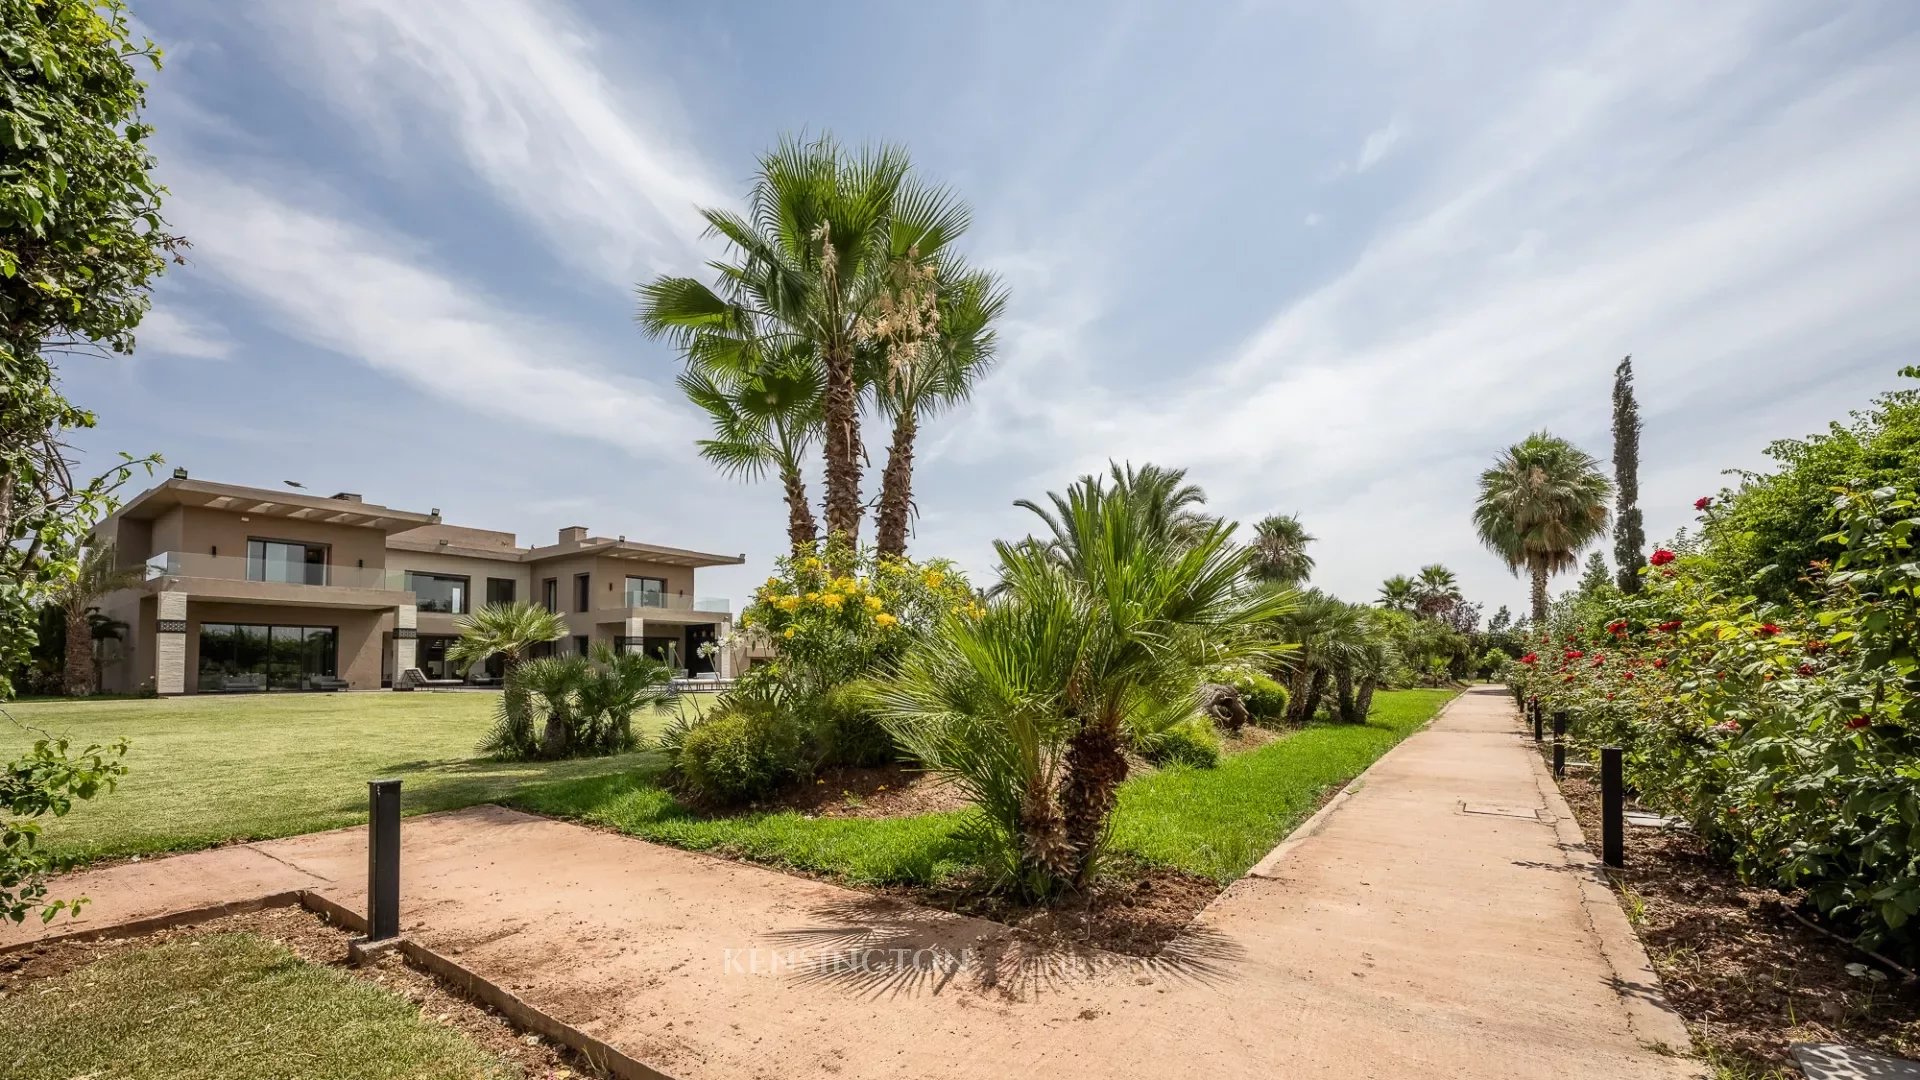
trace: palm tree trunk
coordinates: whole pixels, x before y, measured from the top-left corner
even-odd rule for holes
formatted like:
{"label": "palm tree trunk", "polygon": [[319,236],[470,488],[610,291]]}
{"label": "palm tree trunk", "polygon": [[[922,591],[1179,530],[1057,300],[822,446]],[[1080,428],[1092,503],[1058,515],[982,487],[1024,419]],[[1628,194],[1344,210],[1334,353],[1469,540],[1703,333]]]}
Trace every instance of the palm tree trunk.
{"label": "palm tree trunk", "polygon": [[882,555],[901,556],[905,554],[911,509],[911,486],[914,444],[917,434],[917,418],[910,404],[902,409],[895,422],[888,458],[883,474],[881,493],[876,525],[878,553]]}
{"label": "palm tree trunk", "polygon": [[1343,663],[1335,672],[1336,703],[1341,721],[1345,723],[1358,723],[1363,714],[1357,714],[1351,668]]}
{"label": "palm tree trunk", "polygon": [[1074,854],[1075,884],[1082,887],[1090,882],[1100,842],[1117,799],[1117,790],[1129,771],[1116,724],[1096,723],[1083,726],[1069,741],[1064,762],[1064,775],[1060,793],[1064,838]]}
{"label": "palm tree trunk", "polygon": [[1536,563],[1531,567],[1532,583],[1532,604],[1534,625],[1537,630],[1544,631],[1548,618],[1547,567],[1542,563]]}
{"label": "palm tree trunk", "polygon": [[790,547],[797,551],[815,544],[818,539],[818,526],[807,496],[804,480],[797,465],[790,462],[782,466],[781,475],[789,516],[789,535]]}
{"label": "palm tree trunk", "polygon": [[75,697],[91,695],[94,678],[94,662],[91,629],[84,608],[77,610],[70,608],[65,613],[65,641],[63,679],[63,689],[66,696]]}
{"label": "palm tree trunk", "polygon": [[1287,682],[1288,702],[1286,713],[1286,720],[1289,725],[1298,726],[1304,723],[1308,717],[1306,710],[1308,692],[1313,671],[1309,666],[1304,663],[1296,666],[1289,675]]}
{"label": "palm tree trunk", "polygon": [[858,426],[858,406],[851,351],[845,342],[832,342],[826,352],[826,387],[824,400],[825,524],[829,539],[837,537],[851,544],[857,542],[860,515],[861,447]]}
{"label": "palm tree trunk", "polygon": [[1317,713],[1318,706],[1324,694],[1328,677],[1327,671],[1323,668],[1316,668],[1312,675],[1303,709],[1303,722],[1310,722]]}
{"label": "palm tree trunk", "polygon": [[1361,681],[1357,694],[1356,705],[1358,716],[1358,721],[1363,723],[1370,714],[1371,702],[1377,686],[1377,681],[1369,677]]}

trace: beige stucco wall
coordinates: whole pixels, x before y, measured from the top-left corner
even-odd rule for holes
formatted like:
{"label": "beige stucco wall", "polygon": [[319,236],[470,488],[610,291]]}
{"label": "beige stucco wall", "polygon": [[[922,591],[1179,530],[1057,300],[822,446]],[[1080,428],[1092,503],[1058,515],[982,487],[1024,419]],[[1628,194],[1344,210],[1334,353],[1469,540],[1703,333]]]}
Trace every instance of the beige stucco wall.
{"label": "beige stucco wall", "polygon": [[[277,540],[326,545],[330,548],[328,561],[333,566],[378,569],[386,565],[385,533],[376,529],[280,517],[253,516],[235,512],[196,507],[173,507],[153,519],[150,554],[171,551],[204,554],[216,553],[223,557],[245,558],[249,539]],[[342,510],[351,510],[351,504],[344,504]]]}

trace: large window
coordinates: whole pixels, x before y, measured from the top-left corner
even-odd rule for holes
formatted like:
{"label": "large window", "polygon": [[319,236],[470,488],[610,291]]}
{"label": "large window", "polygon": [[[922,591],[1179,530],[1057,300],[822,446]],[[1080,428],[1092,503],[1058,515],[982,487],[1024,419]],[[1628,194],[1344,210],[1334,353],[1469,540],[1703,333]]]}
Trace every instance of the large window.
{"label": "large window", "polygon": [[405,571],[405,588],[415,594],[417,611],[455,614],[465,614],[469,611],[468,602],[470,583],[469,577]]}
{"label": "large window", "polygon": [[318,585],[327,585],[327,546],[272,540],[250,539],[247,544],[247,562],[248,580],[266,582]]}
{"label": "large window", "polygon": [[487,592],[486,603],[491,604],[512,604],[516,598],[516,582],[512,579],[491,578],[487,578]]}
{"label": "large window", "polygon": [[625,581],[626,587],[626,607],[665,607],[666,583],[664,579],[639,576],[628,576]]}
{"label": "large window", "polygon": [[558,579],[549,578],[543,580],[542,601],[546,611],[558,613]]}
{"label": "large window", "polygon": [[199,636],[198,686],[201,691],[235,691],[320,688],[318,681],[337,677],[338,628],[218,623],[202,623]]}
{"label": "large window", "polygon": [[575,591],[575,610],[582,613],[589,612],[591,603],[590,586],[590,574],[576,574],[574,579]]}

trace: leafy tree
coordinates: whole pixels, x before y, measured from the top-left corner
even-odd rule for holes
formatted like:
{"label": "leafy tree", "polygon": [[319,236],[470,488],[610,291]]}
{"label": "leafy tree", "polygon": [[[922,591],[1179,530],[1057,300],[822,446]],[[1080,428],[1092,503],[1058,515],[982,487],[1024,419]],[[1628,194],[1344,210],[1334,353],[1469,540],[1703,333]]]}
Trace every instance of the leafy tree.
{"label": "leafy tree", "polygon": [[1316,539],[1306,531],[1298,516],[1275,514],[1264,518],[1256,524],[1252,546],[1255,552],[1254,575],[1257,580],[1292,586],[1300,585],[1309,578],[1315,562],[1305,549]]}
{"label": "leafy tree", "polygon": [[1202,672],[1226,663],[1272,655],[1261,626],[1287,613],[1293,593],[1249,585],[1252,552],[1230,540],[1232,525],[1215,521],[1191,533],[1171,526],[1154,485],[1126,482],[1109,486],[1090,476],[1050,500],[1055,511],[1041,514],[1053,536],[1049,541],[998,544],[1005,585],[981,611],[949,613],[938,632],[908,651],[895,678],[880,690],[883,715],[899,743],[956,784],[982,808],[975,834],[1008,884],[1034,898],[1087,887],[1098,870],[1119,785],[1127,776],[1126,735],[1130,720],[1184,702],[1191,709]]}
{"label": "leafy tree", "polygon": [[1442,564],[1431,564],[1421,568],[1415,579],[1415,610],[1425,617],[1438,618],[1450,611],[1464,599],[1454,573]]}
{"label": "leafy tree", "polygon": [[1007,296],[995,277],[984,272],[935,273],[934,327],[906,335],[917,346],[867,350],[879,368],[862,381],[873,387],[883,412],[893,418],[893,429],[876,517],[876,546],[882,556],[904,555],[912,511],[912,475],[914,446],[921,421],[946,407],[967,400],[977,382],[994,364],[996,341],[992,326],[1005,307]]}
{"label": "leafy tree", "polygon": [[1480,495],[1473,515],[1479,539],[1517,573],[1524,569],[1532,577],[1532,608],[1535,625],[1545,625],[1548,614],[1547,577],[1574,567],[1579,552],[1605,532],[1608,522],[1607,500],[1612,492],[1595,459],[1563,439],[1541,431],[1507,449],[1480,478]]}
{"label": "leafy tree", "polygon": [[93,546],[85,551],[71,575],[56,582],[55,596],[63,614],[65,627],[65,648],[63,690],[67,696],[87,696],[93,692],[95,684],[95,624],[93,620],[98,614],[93,602],[109,593],[131,587],[143,579],[143,568],[117,566],[117,552],[111,542]]}
{"label": "leafy tree", "polygon": [[[1710,499],[1702,534],[1713,580],[1723,589],[1775,601],[1816,596],[1824,589],[1817,574],[1808,574],[1811,564],[1833,562],[1843,551],[1842,545],[1826,538],[1836,489],[1867,491],[1909,484],[1920,474],[1920,389],[1903,389],[1879,396],[1869,408],[1831,425],[1825,433],[1774,442],[1765,452],[1777,464],[1773,472],[1737,472],[1738,484]],[[1899,373],[1906,378],[1920,378],[1920,367],[1907,367]]]}
{"label": "leafy tree", "polygon": [[1597,550],[1590,552],[1581,578],[1576,588],[1583,594],[1595,594],[1614,583],[1614,577],[1603,552]]}
{"label": "leafy tree", "polygon": [[509,673],[521,662],[527,650],[537,644],[559,640],[567,634],[567,624],[563,617],[542,607],[522,602],[484,605],[458,622],[459,638],[447,651],[447,660],[463,672],[495,655],[501,656]]}
{"label": "leafy tree", "polygon": [[787,508],[790,551],[815,544],[819,534],[802,471],[805,459],[818,437],[824,388],[819,367],[802,355],[764,364],[756,356],[743,363],[721,363],[720,359],[742,360],[742,353],[709,348],[706,364],[690,364],[677,381],[683,393],[710,418],[713,436],[698,443],[701,454],[728,475],[756,481],[771,470],[779,475]]}
{"label": "leafy tree", "polygon": [[602,643],[595,648],[591,657],[571,656],[534,659],[515,665],[507,674],[493,732],[481,748],[508,758],[560,758],[572,756],[602,756],[634,749],[640,744],[630,724],[633,713],[672,699],[671,671],[664,663],[640,654],[617,652]]}
{"label": "leafy tree", "polygon": [[1414,579],[1404,574],[1397,574],[1384,580],[1379,592],[1379,605],[1389,610],[1405,612],[1412,612],[1415,608],[1417,600],[1417,585]]}
{"label": "leafy tree", "polygon": [[1618,569],[1617,583],[1622,592],[1636,593],[1641,585],[1640,568],[1646,565],[1643,519],[1638,504],[1638,459],[1641,424],[1634,392],[1631,359],[1628,355],[1617,366],[1613,394],[1613,426],[1616,509],[1614,525],[1615,559]]}
{"label": "leafy tree", "polygon": [[690,366],[703,366],[717,355],[754,360],[803,357],[820,366],[820,429],[824,460],[824,514],[826,533],[853,550],[862,513],[861,370],[891,370],[915,356],[936,326],[940,275],[964,279],[965,271],[945,250],[969,222],[966,209],[943,190],[913,184],[906,152],[890,145],[849,153],[828,136],[808,142],[788,138],[762,157],[745,213],[703,208],[710,232],[728,243],[731,260],[714,264],[720,274],[714,287],[686,277],[663,276],[640,288],[639,320],[644,332],[679,343]]}
{"label": "leafy tree", "polygon": [[67,739],[40,734],[26,755],[6,763],[0,774],[0,917],[18,924],[37,909],[43,922],[50,921],[61,911],[77,912],[85,898],[47,901],[46,877],[73,865],[73,859],[53,855],[40,847],[41,818],[65,816],[76,804],[111,790],[127,770],[122,761],[129,745],[123,740],[109,746],[91,745],[76,750]]}
{"label": "leafy tree", "polygon": [[[92,478],[76,475],[63,441],[65,431],[95,426],[93,414],[70,403],[57,389],[52,356],[132,350],[134,329],[148,308],[148,284],[185,242],[165,232],[145,141],[151,129],[139,120],[145,92],[132,63],[138,58],[158,65],[159,53],[152,43],[131,41],[125,7],[116,0],[0,0],[0,126],[6,148],[0,158],[0,679],[32,648],[34,610],[51,585],[73,574],[90,524],[109,508],[113,491],[150,459],[127,460]],[[10,684],[0,680],[0,699],[10,694]]]}

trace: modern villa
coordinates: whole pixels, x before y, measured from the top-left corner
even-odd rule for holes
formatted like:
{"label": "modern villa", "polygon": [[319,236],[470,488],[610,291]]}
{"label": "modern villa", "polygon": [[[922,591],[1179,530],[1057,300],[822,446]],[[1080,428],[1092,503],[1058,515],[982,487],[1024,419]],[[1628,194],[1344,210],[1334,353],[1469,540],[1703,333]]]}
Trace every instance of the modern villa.
{"label": "modern villa", "polygon": [[499,677],[499,663],[462,674],[445,659],[460,617],[484,603],[530,601],[565,616],[569,635],[541,652],[586,653],[595,643],[649,654],[691,674],[731,675],[732,659],[723,651],[703,658],[700,645],[725,635],[731,620],[728,602],[696,597],[696,568],[744,563],[744,555],[721,555],[590,535],[583,526],[561,528],[554,544],[521,548],[513,534],[444,524],[437,509],[422,514],[370,503],[351,493],[321,496],[193,480],[177,469],[172,478],[140,493],[100,524],[96,536],[114,542],[121,566],[145,568],[141,583],[102,599],[101,611],[129,625],[123,655],[103,670],[105,690],[131,692],[149,685],[162,695],[252,690],[367,689],[393,685],[397,675],[416,668],[432,682],[485,681]]}

